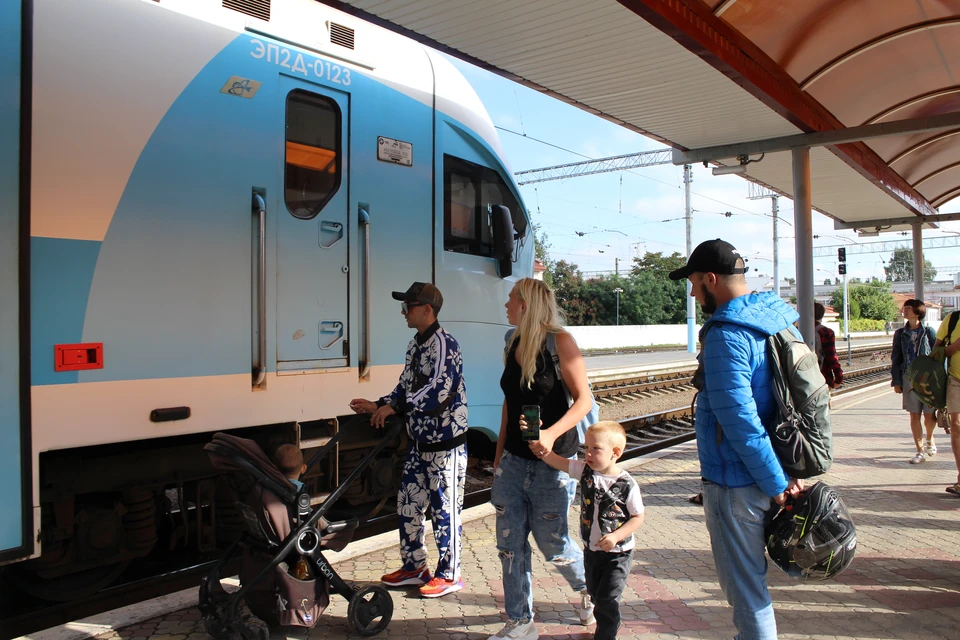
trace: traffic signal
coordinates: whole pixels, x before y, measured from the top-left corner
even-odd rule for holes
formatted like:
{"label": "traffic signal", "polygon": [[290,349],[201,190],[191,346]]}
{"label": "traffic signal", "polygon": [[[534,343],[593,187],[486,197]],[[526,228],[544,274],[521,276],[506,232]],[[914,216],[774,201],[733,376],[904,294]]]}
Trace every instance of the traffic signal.
{"label": "traffic signal", "polygon": [[845,247],[842,247],[838,248],[838,258],[839,262],[845,262]]}
{"label": "traffic signal", "polygon": [[842,261],[838,266],[838,271],[840,275],[846,275],[846,264]]}

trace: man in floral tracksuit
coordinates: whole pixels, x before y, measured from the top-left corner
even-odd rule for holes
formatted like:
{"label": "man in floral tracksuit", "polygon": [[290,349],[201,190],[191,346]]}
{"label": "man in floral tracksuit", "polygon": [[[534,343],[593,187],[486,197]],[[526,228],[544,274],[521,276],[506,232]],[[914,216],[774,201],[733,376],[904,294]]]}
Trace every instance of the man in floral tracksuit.
{"label": "man in floral tracksuit", "polygon": [[[393,298],[402,302],[402,311],[409,327],[418,330],[407,349],[404,369],[396,389],[375,403],[364,399],[353,399],[349,406],[358,413],[372,413],[371,424],[380,428],[389,415],[404,414],[411,444],[406,461],[397,500],[400,525],[400,551],[403,567],[382,577],[382,583],[388,586],[419,585],[423,597],[438,597],[463,589],[463,582],[460,573],[463,493],[467,460],[466,442],[468,429],[466,389],[462,371],[462,357],[458,342],[438,325],[437,316],[442,305],[442,294],[433,284],[416,282],[405,292],[393,292]],[[436,572],[432,578],[426,563],[423,521],[428,506],[431,510],[434,534],[440,555]]]}

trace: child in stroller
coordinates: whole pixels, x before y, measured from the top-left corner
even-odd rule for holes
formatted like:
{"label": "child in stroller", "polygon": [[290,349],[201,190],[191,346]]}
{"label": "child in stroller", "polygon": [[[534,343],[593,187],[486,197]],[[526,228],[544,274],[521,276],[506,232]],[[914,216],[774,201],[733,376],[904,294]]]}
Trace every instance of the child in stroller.
{"label": "child in stroller", "polygon": [[[374,635],[387,627],[392,617],[393,603],[389,592],[378,584],[363,587],[347,583],[337,574],[323,555],[322,550],[340,551],[345,548],[358,524],[356,519],[331,523],[323,516],[349,486],[403,426],[399,420],[391,430],[320,506],[312,509],[310,495],[279,470],[254,441],[218,432],[204,448],[215,469],[242,473],[237,506],[243,519],[243,534],[212,571],[200,581],[199,607],[207,632],[219,640],[268,640],[271,626],[289,625],[312,628],[328,604],[330,589],[348,600],[348,626],[362,636]],[[238,553],[242,554],[240,575],[241,589],[228,594],[221,585],[221,571]],[[339,430],[312,458],[307,469],[326,457],[343,432]],[[249,613],[240,605],[245,600]]]}

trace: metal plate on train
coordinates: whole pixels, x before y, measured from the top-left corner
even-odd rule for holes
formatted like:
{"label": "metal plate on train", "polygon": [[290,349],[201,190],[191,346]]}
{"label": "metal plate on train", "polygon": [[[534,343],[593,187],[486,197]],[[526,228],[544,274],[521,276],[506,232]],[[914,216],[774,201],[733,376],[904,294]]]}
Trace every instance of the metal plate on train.
{"label": "metal plate on train", "polygon": [[405,166],[412,166],[413,162],[413,157],[412,144],[407,142],[402,141],[380,136],[378,139],[378,160]]}

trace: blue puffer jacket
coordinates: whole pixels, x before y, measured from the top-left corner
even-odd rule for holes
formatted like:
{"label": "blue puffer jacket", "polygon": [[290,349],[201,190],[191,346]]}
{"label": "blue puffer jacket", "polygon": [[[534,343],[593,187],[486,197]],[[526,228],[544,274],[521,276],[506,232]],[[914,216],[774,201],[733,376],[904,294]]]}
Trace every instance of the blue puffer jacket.
{"label": "blue puffer jacket", "polygon": [[766,352],[766,338],[792,325],[799,317],[798,313],[772,292],[738,297],[721,306],[705,324],[705,333],[700,355],[704,365],[704,386],[697,399],[696,426],[698,449],[702,476],[718,485],[729,487],[739,487],[757,484],[768,496],[775,497],[787,489],[788,479],[773,450],[764,424],[771,425],[776,422],[778,413],[769,361]]}

